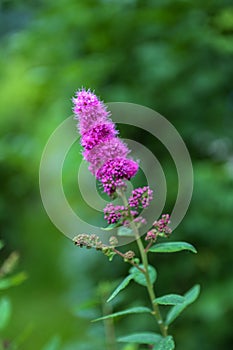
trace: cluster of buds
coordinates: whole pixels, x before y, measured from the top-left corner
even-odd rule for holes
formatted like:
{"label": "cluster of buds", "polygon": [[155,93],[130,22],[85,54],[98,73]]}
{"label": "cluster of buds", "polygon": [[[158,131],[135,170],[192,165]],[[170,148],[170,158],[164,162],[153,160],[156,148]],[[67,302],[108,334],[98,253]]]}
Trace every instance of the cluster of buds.
{"label": "cluster of buds", "polygon": [[107,220],[108,224],[117,224],[121,225],[126,226],[129,224],[131,219],[137,217],[138,213],[138,212],[134,210],[130,210],[130,209],[124,206],[120,206],[120,205],[115,206],[111,203],[108,203],[106,207],[104,209],[104,219]]}
{"label": "cluster of buds", "polygon": [[168,214],[163,214],[161,219],[153,223],[153,227],[157,230],[157,232],[165,234],[165,236],[168,236],[172,231],[170,227],[168,226],[170,223],[170,215]]}
{"label": "cluster of buds", "polygon": [[124,260],[126,261],[134,259],[135,255],[136,254],[132,251],[130,250],[125,253],[124,254]]}
{"label": "cluster of buds", "polygon": [[118,244],[118,239],[114,236],[110,237],[109,241],[109,245],[103,244],[100,240],[98,236],[94,234],[89,235],[87,234],[79,234],[73,238],[73,241],[76,246],[82,247],[86,247],[87,249],[94,248],[97,250],[102,251],[102,253],[108,257],[110,261],[111,261],[116,254],[120,255],[124,260],[125,261],[129,261],[133,260],[135,256],[134,252],[130,250],[125,253],[122,253],[115,249],[115,248]]}
{"label": "cluster of buds", "polygon": [[152,200],[153,198],[153,191],[148,187],[150,186],[143,186],[145,187],[140,187],[132,191],[132,193],[128,200],[130,208],[131,207],[138,208],[142,207],[143,208],[147,208]]}
{"label": "cluster of buds", "polygon": [[116,237],[111,237],[109,241],[110,245],[103,244],[98,236],[94,234],[88,235],[90,234],[79,234],[73,238],[73,241],[75,245],[81,247],[79,248],[85,247],[88,249],[94,248],[99,251],[102,251],[109,259],[111,261],[116,253],[114,251],[115,246],[118,244]]}
{"label": "cluster of buds", "polygon": [[73,239],[74,244],[80,247],[80,248],[85,247],[89,249],[91,248],[95,248],[97,250],[102,250],[103,246],[103,244],[100,240],[98,236],[94,234],[88,235],[90,234],[80,234],[76,236]]}
{"label": "cluster of buds", "polygon": [[129,226],[132,219],[136,223],[139,228],[142,224],[146,224],[146,220],[143,217],[139,216],[139,212],[134,209],[144,208],[148,207],[150,202],[152,199],[152,195],[153,191],[147,186],[133,190],[129,198],[127,206],[118,205],[114,206],[112,203],[108,203],[104,210],[104,219],[107,220],[108,224],[117,224],[125,226]]}
{"label": "cluster of buds", "polygon": [[146,236],[145,239],[147,241],[155,242],[158,236],[163,237],[169,237],[169,236],[172,232],[171,228],[168,226],[170,223],[170,215],[168,214],[163,214],[161,219],[153,223],[153,228],[149,231],[148,231]]}

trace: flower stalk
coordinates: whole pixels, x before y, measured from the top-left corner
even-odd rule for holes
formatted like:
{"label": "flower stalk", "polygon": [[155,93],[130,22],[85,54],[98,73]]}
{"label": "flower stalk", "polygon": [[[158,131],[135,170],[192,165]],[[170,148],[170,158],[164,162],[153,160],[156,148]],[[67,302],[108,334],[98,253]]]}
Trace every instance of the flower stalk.
{"label": "flower stalk", "polygon": [[[153,314],[155,318],[160,329],[162,335],[165,337],[167,336],[167,326],[165,325],[160,312],[159,307],[156,301],[155,300],[156,298],[153,286],[150,279],[148,267],[148,262],[147,253],[144,248],[144,246],[141,240],[140,235],[136,226],[133,220],[132,220],[130,224],[132,230],[133,230],[139,250],[142,261],[144,268],[143,272],[145,276],[147,284],[147,289],[150,300],[153,310]],[[118,194],[121,198],[125,207],[127,204],[127,199],[124,192],[122,190],[118,190]]]}

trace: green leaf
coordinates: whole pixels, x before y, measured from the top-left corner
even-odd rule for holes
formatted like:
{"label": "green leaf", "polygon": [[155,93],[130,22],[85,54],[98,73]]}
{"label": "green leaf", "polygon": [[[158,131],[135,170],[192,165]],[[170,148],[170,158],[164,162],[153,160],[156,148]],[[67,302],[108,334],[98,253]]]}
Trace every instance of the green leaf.
{"label": "green leaf", "polygon": [[162,339],[161,340],[158,345],[157,345],[152,349],[155,350],[174,350],[175,348],[175,344],[172,336],[168,336]]}
{"label": "green leaf", "polygon": [[159,342],[162,338],[163,337],[159,334],[154,333],[150,332],[146,332],[142,333],[136,333],[129,335],[123,336],[118,338],[117,341],[120,342],[134,343],[141,344],[155,344]]}
{"label": "green leaf", "polygon": [[0,240],[0,248],[1,250],[4,246],[4,244],[2,240]]}
{"label": "green leaf", "polygon": [[[139,270],[135,267],[131,267],[129,271],[131,275],[132,275],[135,282],[141,285],[146,286],[147,286],[147,283],[145,275]],[[155,268],[149,265],[148,264],[148,269],[151,283],[153,284],[156,280],[157,276],[157,272],[156,272]],[[139,267],[144,268],[144,266],[143,265],[139,265]]]}
{"label": "green leaf", "polygon": [[115,299],[116,294],[117,296],[119,292],[125,288],[126,288],[126,287],[133,278],[133,276],[132,275],[128,275],[113,292],[109,298],[108,298],[107,302],[110,302],[114,297]]}
{"label": "green leaf", "polygon": [[167,315],[165,323],[168,325],[172,323],[180,314],[185,308],[196,300],[199,295],[200,291],[200,286],[198,285],[193,286],[188,292],[184,294],[184,301],[182,304],[178,304],[171,308]]}
{"label": "green leaf", "polygon": [[101,229],[105,231],[109,231],[119,226],[119,223],[113,223],[115,224],[111,224],[106,227],[102,228]]}
{"label": "green leaf", "polygon": [[8,298],[5,297],[0,300],[0,330],[4,329],[7,325],[9,321],[11,314],[11,306],[10,302]]}
{"label": "green leaf", "polygon": [[200,293],[200,285],[196,285],[193,287],[184,295],[185,299],[185,300],[188,305],[194,302],[198,297]]}
{"label": "green leaf", "polygon": [[10,277],[1,279],[0,282],[0,290],[8,289],[9,288],[13,286],[16,286],[20,284],[26,279],[27,279],[27,276],[25,272],[21,272],[19,273],[14,275]]}
{"label": "green leaf", "polygon": [[152,312],[151,309],[150,309],[146,307],[134,307],[129,309],[121,311],[108,315],[98,318],[92,321],[93,322],[94,322],[106,319],[113,318],[120,316],[127,315],[127,314],[144,313],[150,313]]}
{"label": "green leaf", "polygon": [[186,250],[190,251],[194,253],[197,253],[197,251],[194,246],[186,242],[169,242],[167,243],[161,243],[153,245],[149,250],[150,252],[167,253],[177,252],[179,251]]}
{"label": "green leaf", "polygon": [[126,236],[126,237],[130,236],[130,237],[134,236],[133,230],[127,227],[123,226],[122,226],[118,228],[117,233],[118,236]]}
{"label": "green leaf", "polygon": [[155,300],[158,304],[163,305],[175,305],[183,303],[185,301],[185,297],[177,294],[170,294],[160,297],[156,298]]}

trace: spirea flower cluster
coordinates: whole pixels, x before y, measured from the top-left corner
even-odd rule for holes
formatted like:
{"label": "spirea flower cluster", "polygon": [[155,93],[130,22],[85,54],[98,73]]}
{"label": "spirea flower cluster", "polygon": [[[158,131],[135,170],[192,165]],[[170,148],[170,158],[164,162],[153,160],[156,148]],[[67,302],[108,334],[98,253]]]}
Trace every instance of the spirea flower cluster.
{"label": "spirea flower cluster", "polygon": [[170,223],[170,215],[168,214],[163,214],[161,219],[153,223],[153,228],[149,231],[148,231],[146,236],[145,239],[147,241],[155,241],[157,238],[157,236],[167,237],[172,233],[172,229],[168,226]]}
{"label": "spirea flower cluster", "polygon": [[104,210],[104,219],[107,220],[108,224],[112,224],[119,223],[125,226],[129,225],[130,221],[133,219],[134,222],[140,224],[146,224],[146,220],[143,217],[139,216],[139,211],[136,209],[148,207],[150,202],[153,198],[153,192],[148,185],[144,187],[133,190],[130,197],[129,197],[127,206],[123,206],[119,205],[114,206],[113,203],[108,203]]}
{"label": "spirea flower cluster", "polygon": [[132,191],[132,195],[129,198],[129,206],[132,207],[139,208],[140,206],[143,208],[147,208],[152,200],[153,198],[153,191],[148,187],[150,186],[145,186],[136,189]]}
{"label": "spirea flower cluster", "polygon": [[76,92],[76,97],[73,98],[75,119],[79,120],[77,126],[81,136],[81,144],[84,148],[83,155],[85,159],[89,162],[89,169],[103,185],[104,191],[111,197],[117,188],[125,187],[125,180],[130,180],[137,172],[139,167],[138,163],[128,157],[130,151],[125,143],[121,139],[117,137],[118,132],[115,127],[115,125],[110,118],[110,114],[103,102],[98,99],[96,95],[89,90],[82,89]]}
{"label": "spirea flower cluster", "polygon": [[107,220],[108,224],[114,224],[121,220],[122,218],[122,213],[127,209],[123,206],[115,206],[111,203],[109,203],[104,209],[104,219]]}
{"label": "spirea flower cluster", "polygon": [[170,223],[170,215],[168,214],[163,214],[161,219],[153,223],[153,227],[155,228],[157,232],[161,233],[170,234],[172,231],[170,227],[168,226]]}
{"label": "spirea flower cluster", "polygon": [[129,210],[129,208],[124,206],[120,206],[120,205],[115,206],[111,203],[108,203],[106,207],[104,209],[104,219],[110,224],[120,223],[125,226],[131,221],[129,220],[138,216],[138,212],[134,210]]}

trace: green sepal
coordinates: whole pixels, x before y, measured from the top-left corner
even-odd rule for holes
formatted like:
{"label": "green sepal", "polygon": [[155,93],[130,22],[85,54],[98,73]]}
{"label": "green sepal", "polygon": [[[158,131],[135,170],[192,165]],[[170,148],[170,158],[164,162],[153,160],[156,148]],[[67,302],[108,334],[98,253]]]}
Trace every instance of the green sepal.
{"label": "green sepal", "polygon": [[121,311],[108,315],[98,318],[92,321],[93,322],[94,322],[111,318],[113,318],[129,314],[146,313],[151,313],[152,311],[152,310],[146,307],[135,307]]}
{"label": "green sepal", "polygon": [[124,289],[129,283],[133,278],[133,276],[132,275],[128,275],[118,286],[113,292],[109,298],[108,298],[107,302],[109,302],[118,295],[118,293]]}
{"label": "green sepal", "polygon": [[161,305],[176,305],[181,304],[185,301],[185,297],[177,294],[169,294],[167,295],[166,295],[159,297],[155,299],[155,302]]}
{"label": "green sepal", "polygon": [[109,252],[108,255],[107,255],[110,262],[114,259],[112,258],[117,254],[114,252]]}
{"label": "green sepal", "polygon": [[[135,267],[131,267],[129,271],[131,275],[132,275],[135,282],[143,286],[147,286],[147,283],[146,278],[142,271],[141,271]],[[157,273],[154,267],[149,265],[148,264],[148,269],[150,280],[152,284],[156,281],[157,275]],[[140,268],[144,269],[144,267],[143,265],[139,265]]]}
{"label": "green sepal", "polygon": [[183,303],[179,304],[176,305],[171,308],[167,315],[165,323],[166,325],[170,325],[180,314],[186,307],[192,303],[198,298],[200,291],[200,286],[198,285],[193,286],[188,292],[184,294],[184,299],[185,299]]}
{"label": "green sepal", "polygon": [[162,253],[170,253],[177,252],[181,251],[186,250],[190,251],[194,253],[198,253],[197,252],[196,248],[192,245],[186,242],[167,242],[165,243],[161,243],[153,245],[149,250],[149,252]]}
{"label": "green sepal", "polygon": [[163,337],[159,334],[150,332],[144,332],[140,333],[136,333],[128,335],[127,335],[117,338],[117,341],[120,342],[134,343],[141,344],[157,344],[162,338]]}
{"label": "green sepal", "polygon": [[172,336],[168,336],[166,337],[161,339],[159,343],[152,349],[154,350],[174,350],[175,348],[175,344]]}

